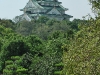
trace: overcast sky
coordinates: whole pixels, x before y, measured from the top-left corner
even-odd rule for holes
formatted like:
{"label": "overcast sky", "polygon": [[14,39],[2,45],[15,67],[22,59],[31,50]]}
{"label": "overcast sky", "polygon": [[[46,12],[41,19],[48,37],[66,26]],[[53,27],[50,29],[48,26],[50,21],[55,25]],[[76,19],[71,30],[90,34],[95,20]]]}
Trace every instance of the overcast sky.
{"label": "overcast sky", "polygon": [[[63,3],[62,4],[64,7],[69,9],[70,10],[66,11],[66,14],[72,15],[74,19],[75,18],[82,19],[82,16],[87,16],[85,15],[91,14],[93,17],[93,14],[91,10],[91,6],[89,4],[88,0],[58,0]],[[20,9],[24,8],[24,7],[29,0],[0,0],[0,18],[12,19],[16,16],[21,15],[23,12],[18,9]]]}

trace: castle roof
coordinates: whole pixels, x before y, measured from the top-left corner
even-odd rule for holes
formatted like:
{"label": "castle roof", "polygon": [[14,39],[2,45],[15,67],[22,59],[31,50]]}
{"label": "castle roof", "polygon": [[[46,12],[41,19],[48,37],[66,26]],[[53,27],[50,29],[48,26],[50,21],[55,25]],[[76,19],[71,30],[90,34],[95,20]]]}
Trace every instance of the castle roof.
{"label": "castle roof", "polygon": [[51,18],[49,19],[54,19],[54,18],[58,20],[68,19],[68,21],[71,17],[72,19],[72,16],[67,14],[65,14],[65,11],[69,9],[63,7],[61,4],[62,2],[57,1],[59,0],[29,0],[25,7],[22,9],[20,10],[25,12],[24,13],[24,14],[20,16],[20,18],[25,19],[29,21],[33,19],[36,19],[40,16],[45,16]]}

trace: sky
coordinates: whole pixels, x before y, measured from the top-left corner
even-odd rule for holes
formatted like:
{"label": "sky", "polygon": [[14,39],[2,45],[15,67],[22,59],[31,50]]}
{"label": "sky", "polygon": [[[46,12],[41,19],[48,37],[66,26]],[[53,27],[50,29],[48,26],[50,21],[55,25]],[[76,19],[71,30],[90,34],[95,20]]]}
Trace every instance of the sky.
{"label": "sky", "polygon": [[[62,4],[64,7],[69,9],[70,10],[66,11],[66,14],[72,15],[74,20],[74,18],[81,19],[83,18],[81,17],[88,15],[89,14],[94,17],[94,15],[91,10],[91,6],[89,4],[88,0],[57,0],[63,3]],[[29,0],[0,0],[0,18],[7,19],[12,19],[16,16],[18,16],[22,14],[23,12],[18,9],[20,9],[24,8],[26,4]]]}

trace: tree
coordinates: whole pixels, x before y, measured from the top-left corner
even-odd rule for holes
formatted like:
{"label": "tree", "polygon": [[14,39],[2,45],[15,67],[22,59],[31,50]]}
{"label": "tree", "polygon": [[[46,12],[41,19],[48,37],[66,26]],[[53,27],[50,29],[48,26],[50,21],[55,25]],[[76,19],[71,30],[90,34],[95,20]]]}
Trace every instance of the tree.
{"label": "tree", "polygon": [[54,19],[51,19],[47,21],[46,24],[50,26],[54,25],[55,21],[56,22],[58,21]]}
{"label": "tree", "polygon": [[5,27],[6,28],[10,28],[14,30],[15,29],[15,25],[13,21],[9,19],[1,19],[0,21],[0,25]]}
{"label": "tree", "polygon": [[5,68],[3,70],[3,75],[23,75],[21,74],[25,75],[29,75],[26,73],[28,73],[28,69],[27,69],[20,65],[22,64],[20,64],[22,61],[20,56],[13,56],[12,55],[11,60],[9,60],[5,61]]}
{"label": "tree", "polygon": [[32,21],[33,22],[24,21],[20,21],[22,22],[17,23],[16,28],[16,32],[19,34],[26,36],[30,35],[32,33],[33,25],[34,27],[34,22]]}
{"label": "tree", "polygon": [[100,9],[100,0],[89,0],[89,1],[92,5],[93,10],[96,14],[100,16],[100,11],[99,13]]}
{"label": "tree", "polygon": [[44,47],[42,46],[44,46],[42,40],[38,37],[34,35],[31,35],[27,37],[26,38],[27,42],[26,40],[28,47],[29,45],[31,54],[35,56],[36,55],[40,55],[41,58],[42,54],[43,51],[42,51]]}
{"label": "tree", "polygon": [[71,38],[69,44],[65,45],[65,49],[63,46],[64,50],[64,55],[63,60],[65,65],[64,66],[64,74],[67,75],[98,75],[100,74],[99,69],[100,71],[100,62],[99,64],[100,60],[99,61],[100,57],[100,41],[99,43],[100,39],[100,21],[99,21],[100,19],[95,19],[97,20],[91,19],[88,24],[90,25],[80,25],[79,27],[80,29],[81,30],[76,33],[74,38],[72,40]]}
{"label": "tree", "polygon": [[37,20],[37,22],[46,24],[46,22],[50,19],[44,16],[42,16],[38,18],[40,19]]}
{"label": "tree", "polygon": [[11,57],[12,56],[22,56],[24,53],[29,52],[30,52],[30,50],[29,46],[25,43],[23,38],[21,36],[14,34],[10,34],[7,36],[8,35],[3,36],[5,37],[1,39],[3,40],[1,49],[0,54],[0,70],[2,73],[2,69],[3,71],[5,61],[9,60]]}
{"label": "tree", "polygon": [[19,39],[15,40],[9,41],[9,43],[5,43],[7,44],[3,45],[2,49],[5,51],[3,51],[5,55],[6,53],[6,59],[8,59],[12,56],[20,56],[24,54],[25,53],[30,51],[29,48],[23,40],[17,40]]}
{"label": "tree", "polygon": [[[35,58],[32,59],[32,63],[29,67],[29,73],[31,74],[40,75],[44,74],[42,75],[54,75],[54,72],[56,68],[53,66],[57,63],[60,63],[62,60],[62,53],[63,53],[61,48],[62,44],[63,42],[64,44],[64,40],[59,37],[57,39],[55,38],[56,39],[53,38],[49,40],[43,41],[42,42],[43,45],[41,46],[42,45],[38,42],[34,41],[39,39],[35,37],[34,38],[32,36],[31,35],[31,39],[33,38],[33,39],[31,42],[32,42],[31,45],[33,45],[33,49],[32,50],[36,49],[34,50],[38,52],[35,54],[37,56],[34,56],[34,53],[33,56]],[[38,55],[36,54],[40,52],[42,52],[42,56],[40,56],[41,54]],[[40,47],[38,46],[40,46],[43,48],[39,49]],[[35,42],[36,43],[36,48],[35,46]],[[40,44],[40,45],[37,45],[38,44]]]}

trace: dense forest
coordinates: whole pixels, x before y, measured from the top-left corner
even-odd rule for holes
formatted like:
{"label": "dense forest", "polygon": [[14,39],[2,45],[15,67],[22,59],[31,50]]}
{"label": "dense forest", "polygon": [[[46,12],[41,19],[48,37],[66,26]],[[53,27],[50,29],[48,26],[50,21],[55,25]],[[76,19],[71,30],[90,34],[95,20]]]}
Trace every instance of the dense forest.
{"label": "dense forest", "polygon": [[15,23],[10,20],[5,19],[1,19],[0,22],[0,72],[4,74],[5,75],[11,75],[15,74],[20,75],[24,74],[27,75],[47,75],[54,75],[54,73],[60,69],[55,66],[55,65],[59,64],[58,65],[63,63],[62,59],[63,53],[63,51],[62,46],[67,43],[67,39],[68,40],[71,38],[73,38],[74,34],[79,30],[78,25],[79,23],[83,23],[86,22],[87,24],[87,20],[74,19],[73,21],[66,21],[68,20],[58,21],[49,19],[46,17],[41,17],[37,20],[34,20],[30,22],[26,21],[22,21],[15,24]]}
{"label": "dense forest", "polygon": [[54,19],[50,19],[46,17],[43,16],[41,17],[37,20],[33,20],[29,22],[25,20],[17,23],[15,23],[11,20],[7,19],[0,19],[0,74],[7,75],[100,75],[100,18],[99,14],[100,2],[97,0],[89,0],[93,8],[94,13],[97,15],[95,19],[91,18],[91,17],[87,20],[83,19],[83,20],[78,19],[74,19],[73,21],[64,20],[60,21],[58,21]]}

